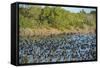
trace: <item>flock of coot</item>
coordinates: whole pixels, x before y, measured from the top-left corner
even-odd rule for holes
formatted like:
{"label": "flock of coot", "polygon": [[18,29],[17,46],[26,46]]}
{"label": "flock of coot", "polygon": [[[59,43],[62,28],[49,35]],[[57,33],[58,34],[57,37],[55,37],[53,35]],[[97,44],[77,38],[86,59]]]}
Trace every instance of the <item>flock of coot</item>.
{"label": "flock of coot", "polygon": [[53,37],[45,37],[37,39],[24,38],[20,38],[19,41],[19,62],[20,64],[35,63],[51,62],[57,62],[70,61],[74,61],[95,60],[96,58],[96,35],[94,34],[74,34],[70,35],[64,34],[66,35],[61,35],[60,37],[60,35]]}

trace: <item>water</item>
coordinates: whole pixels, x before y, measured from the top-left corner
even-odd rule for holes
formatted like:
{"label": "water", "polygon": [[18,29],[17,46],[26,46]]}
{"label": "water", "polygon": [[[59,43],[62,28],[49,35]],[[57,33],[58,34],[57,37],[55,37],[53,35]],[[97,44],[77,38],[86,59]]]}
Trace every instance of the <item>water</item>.
{"label": "water", "polygon": [[29,63],[35,63],[50,62],[54,62],[69,61],[75,61],[90,60],[95,60],[96,58],[96,35],[94,34],[81,34],[67,35],[68,34],[60,36],[52,37],[53,38],[49,37],[43,38],[37,40],[27,39],[21,38],[19,42],[19,62],[20,64]]}

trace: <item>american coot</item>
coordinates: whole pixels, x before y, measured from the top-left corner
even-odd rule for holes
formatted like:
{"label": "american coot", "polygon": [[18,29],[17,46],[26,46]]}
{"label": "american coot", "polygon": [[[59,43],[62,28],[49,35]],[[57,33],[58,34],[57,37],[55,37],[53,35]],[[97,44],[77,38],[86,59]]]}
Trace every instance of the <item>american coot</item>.
{"label": "american coot", "polygon": [[[19,46],[19,55],[20,59],[19,57],[20,64],[27,63],[34,63],[49,62],[67,61],[71,61],[86,60],[92,60],[96,59],[96,35],[94,34],[67,34],[67,35],[65,34],[60,36],[49,37],[39,38],[39,40],[34,38],[33,40],[28,38],[28,39],[21,38],[19,42],[20,43]],[[25,62],[24,60],[25,58]]]}

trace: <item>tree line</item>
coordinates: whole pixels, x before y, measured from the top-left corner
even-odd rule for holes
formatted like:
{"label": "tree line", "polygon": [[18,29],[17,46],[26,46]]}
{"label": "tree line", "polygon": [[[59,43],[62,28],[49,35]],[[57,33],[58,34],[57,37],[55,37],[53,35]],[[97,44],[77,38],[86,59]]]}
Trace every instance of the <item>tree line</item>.
{"label": "tree line", "polygon": [[29,28],[33,29],[40,28],[49,28],[47,29],[52,28],[58,29],[63,31],[63,30],[67,29],[69,30],[73,28],[76,29],[76,28],[83,29],[87,27],[87,28],[91,27],[95,27],[96,23],[96,18],[95,20],[96,12],[94,11],[89,12],[91,13],[86,13],[83,9],[79,12],[78,13],[74,13],[64,9],[65,8],[57,7],[52,6],[54,7],[47,6],[43,7],[37,6],[30,6],[32,7],[22,8],[24,7],[19,7],[19,24],[21,28]]}

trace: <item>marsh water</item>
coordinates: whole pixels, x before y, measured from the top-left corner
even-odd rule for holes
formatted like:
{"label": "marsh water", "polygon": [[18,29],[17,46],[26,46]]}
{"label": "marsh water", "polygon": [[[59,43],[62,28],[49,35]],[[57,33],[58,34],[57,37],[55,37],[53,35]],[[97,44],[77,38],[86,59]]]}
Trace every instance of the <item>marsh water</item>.
{"label": "marsh water", "polygon": [[21,37],[19,40],[19,62],[20,64],[31,63],[36,63],[51,62],[56,62],[71,61],[75,61],[90,60],[95,60],[96,58],[96,34],[70,34],[72,35],[68,34],[64,34],[64,35],[51,36],[39,38],[38,39],[33,37],[33,40],[31,36],[31,38],[25,38]]}

